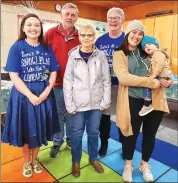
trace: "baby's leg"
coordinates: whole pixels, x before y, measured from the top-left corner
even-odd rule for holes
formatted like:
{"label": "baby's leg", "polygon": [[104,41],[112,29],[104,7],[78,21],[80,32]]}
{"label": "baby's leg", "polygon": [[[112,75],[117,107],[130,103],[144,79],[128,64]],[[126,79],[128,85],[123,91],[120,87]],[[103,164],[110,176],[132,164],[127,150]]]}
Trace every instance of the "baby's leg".
{"label": "baby's leg", "polygon": [[148,107],[148,106],[152,104],[152,90],[149,88],[145,88],[144,91],[144,106]]}
{"label": "baby's leg", "polygon": [[152,90],[148,88],[145,88],[144,91],[144,104],[142,108],[139,113],[140,116],[142,116],[146,115],[152,111],[153,111],[152,102]]}

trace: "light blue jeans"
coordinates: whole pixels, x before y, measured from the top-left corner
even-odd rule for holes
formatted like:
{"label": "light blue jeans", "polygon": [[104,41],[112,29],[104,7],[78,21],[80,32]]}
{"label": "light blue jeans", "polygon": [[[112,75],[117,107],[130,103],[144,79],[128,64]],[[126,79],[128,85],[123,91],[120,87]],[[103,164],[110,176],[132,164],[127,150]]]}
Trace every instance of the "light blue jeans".
{"label": "light blue jeans", "polygon": [[65,105],[64,98],[63,87],[55,87],[53,88],[55,97],[56,103],[58,114],[60,129],[61,131],[54,134],[53,139],[54,146],[55,145],[61,146],[63,144],[64,140],[65,131],[64,128],[64,123],[66,123],[66,133],[67,139],[66,137],[67,145],[68,143],[71,147],[70,136],[70,127],[68,118],[68,114],[66,110]]}
{"label": "light blue jeans", "polygon": [[99,128],[102,112],[103,111],[97,110],[89,110],[91,111],[77,112],[75,115],[69,114],[69,119],[71,127],[71,145],[72,158],[72,162],[76,163],[80,162],[82,153],[82,139],[85,128],[86,125],[86,130],[88,137],[88,142],[87,140],[88,148],[89,159],[94,161],[97,159],[98,151],[98,142],[99,132]]}

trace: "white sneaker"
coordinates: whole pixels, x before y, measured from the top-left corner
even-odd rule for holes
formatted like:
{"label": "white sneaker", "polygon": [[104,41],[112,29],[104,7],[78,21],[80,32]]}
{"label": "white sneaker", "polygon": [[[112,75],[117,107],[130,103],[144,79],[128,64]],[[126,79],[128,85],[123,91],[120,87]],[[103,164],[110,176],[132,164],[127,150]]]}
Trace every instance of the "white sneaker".
{"label": "white sneaker", "polygon": [[132,181],[132,175],[133,169],[132,164],[126,164],[123,171],[122,178],[125,182],[127,182],[131,183]]}
{"label": "white sneaker", "polygon": [[152,173],[150,169],[151,168],[149,164],[150,163],[143,163],[145,164],[141,164],[139,168],[139,169],[143,175],[143,179],[147,182],[153,182],[153,177]]}

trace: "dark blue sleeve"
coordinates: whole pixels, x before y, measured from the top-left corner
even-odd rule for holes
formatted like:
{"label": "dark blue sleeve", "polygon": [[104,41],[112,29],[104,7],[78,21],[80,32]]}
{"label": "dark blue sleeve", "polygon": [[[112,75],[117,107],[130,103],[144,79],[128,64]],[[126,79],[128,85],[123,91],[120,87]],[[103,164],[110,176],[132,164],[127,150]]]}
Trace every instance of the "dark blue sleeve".
{"label": "dark blue sleeve", "polygon": [[18,48],[18,44],[16,43],[12,45],[9,51],[7,60],[5,70],[8,72],[15,72],[19,73],[21,70],[21,59],[20,50]]}
{"label": "dark blue sleeve", "polygon": [[57,61],[53,51],[51,47],[49,45],[48,48],[50,55],[50,72],[58,71],[60,69],[59,66],[58,62]]}

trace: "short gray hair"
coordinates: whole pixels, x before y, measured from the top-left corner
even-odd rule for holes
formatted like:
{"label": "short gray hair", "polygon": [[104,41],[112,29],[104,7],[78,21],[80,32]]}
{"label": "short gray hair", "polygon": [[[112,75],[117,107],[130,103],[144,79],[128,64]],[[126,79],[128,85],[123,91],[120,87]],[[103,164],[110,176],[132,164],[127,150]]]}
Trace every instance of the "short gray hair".
{"label": "short gray hair", "polygon": [[109,17],[110,13],[115,12],[116,12],[120,15],[122,20],[126,19],[125,18],[125,14],[124,11],[120,8],[112,7],[114,8],[109,9],[107,13],[107,19]]}
{"label": "short gray hair", "polygon": [[84,28],[84,30],[88,30],[88,29],[92,31],[94,36],[95,36],[96,32],[93,26],[88,24],[84,24],[86,25],[81,25],[79,29],[79,35],[82,29],[83,30]]}
{"label": "short gray hair", "polygon": [[67,8],[72,8],[76,9],[78,15],[79,13],[79,11],[76,5],[72,3],[67,3],[63,5],[61,11],[65,10]]}

